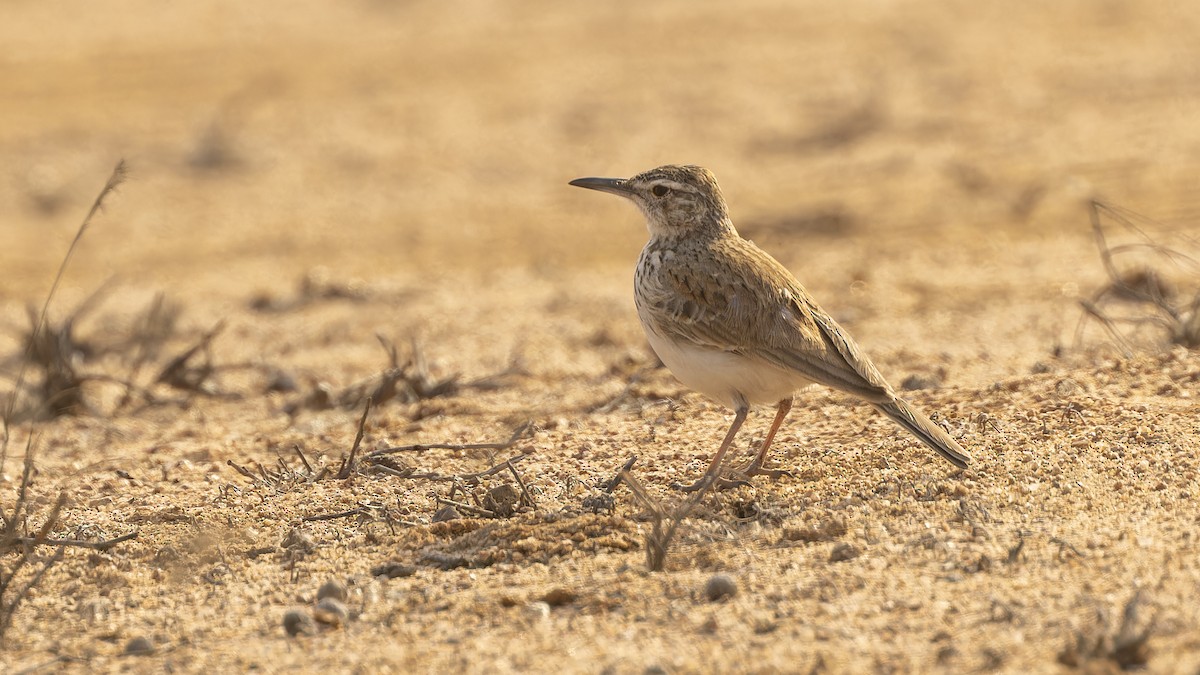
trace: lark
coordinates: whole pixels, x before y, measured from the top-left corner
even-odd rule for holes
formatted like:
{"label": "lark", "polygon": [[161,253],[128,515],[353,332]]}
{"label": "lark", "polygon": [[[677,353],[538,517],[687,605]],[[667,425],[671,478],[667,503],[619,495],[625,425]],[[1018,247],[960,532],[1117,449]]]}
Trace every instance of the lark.
{"label": "lark", "polygon": [[764,475],[776,480],[789,472],[765,467],[768,451],[798,392],[814,384],[825,385],[864,400],[957,467],[966,468],[971,458],[946,431],[900,398],[852,338],[816,301],[782,264],[736,231],[714,174],[699,166],[666,165],[626,179],[590,177],[570,181],[571,185],[614,194],[631,200],[645,215],[650,236],[635,269],[635,301],[637,314],[654,351],[681,383],[735,410],[733,421],[705,474],[691,486],[675,486],[688,491],[703,489],[715,481],[724,487],[745,482],[720,479],[721,465],[752,405],[775,404],[776,415],[754,458],[737,472],[744,477]]}

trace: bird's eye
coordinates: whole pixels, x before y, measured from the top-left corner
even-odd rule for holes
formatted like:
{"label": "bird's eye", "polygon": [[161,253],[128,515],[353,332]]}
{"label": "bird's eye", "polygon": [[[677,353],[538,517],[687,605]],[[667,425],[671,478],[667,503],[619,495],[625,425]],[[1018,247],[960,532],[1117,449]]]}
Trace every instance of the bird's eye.
{"label": "bird's eye", "polygon": [[663,197],[669,192],[669,188],[665,186],[660,184],[661,185],[656,185],[651,188],[652,194],[657,197]]}

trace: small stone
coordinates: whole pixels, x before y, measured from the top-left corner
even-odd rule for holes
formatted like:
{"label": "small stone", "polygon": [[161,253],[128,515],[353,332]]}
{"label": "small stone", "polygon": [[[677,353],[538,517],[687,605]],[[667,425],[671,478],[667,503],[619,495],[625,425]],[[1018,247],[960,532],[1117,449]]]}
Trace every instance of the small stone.
{"label": "small stone", "polygon": [[714,574],[706,583],[704,591],[708,600],[714,602],[735,596],[738,591],[736,583],[732,578],[727,575],[721,574]]}
{"label": "small stone", "polygon": [[940,379],[934,376],[926,375],[912,374],[903,379],[901,383],[901,388],[905,390],[912,391],[938,388],[941,383]]}
{"label": "small stone", "polygon": [[127,641],[123,652],[127,655],[146,656],[154,653],[155,647],[152,641],[148,638],[144,636],[137,636]]}
{"label": "small stone", "polygon": [[616,506],[616,499],[610,494],[606,492],[602,492],[597,494],[586,497],[581,501],[581,507],[586,511],[597,514],[604,513],[612,514]]}
{"label": "small stone", "polygon": [[491,489],[485,494],[482,500],[482,506],[500,517],[505,518],[512,516],[516,512],[521,500],[521,493],[510,484],[505,483]]}
{"label": "small stone", "polygon": [[317,597],[318,601],[328,598],[332,598],[344,603],[346,601],[348,593],[346,585],[339,581],[331,579],[324,583],[317,592]]}
{"label": "small stone", "polygon": [[446,505],[434,513],[430,522],[435,523],[459,519],[461,516],[457,510],[451,505]]}
{"label": "small stone", "polygon": [[533,622],[541,622],[547,620],[551,614],[551,607],[547,602],[541,601],[535,601],[529,603],[524,606],[524,612]]}
{"label": "small stone", "polygon": [[773,619],[765,615],[755,617],[752,623],[752,627],[755,634],[763,635],[775,632],[779,626]]}
{"label": "small stone", "polygon": [[568,589],[562,588],[555,588],[544,595],[541,599],[551,607],[557,607],[567,605],[572,603],[577,599],[578,594]]}
{"label": "small stone", "polygon": [[854,546],[845,542],[840,542],[835,544],[830,554],[829,562],[841,562],[851,560],[858,557],[862,553]]}
{"label": "small stone", "polygon": [[414,575],[417,571],[417,567],[393,561],[375,567],[371,569],[371,576],[376,577],[384,576],[389,579],[407,577]]}
{"label": "small stone", "polygon": [[344,603],[331,597],[326,597],[318,602],[313,611],[313,618],[317,621],[324,624],[332,626],[340,626],[345,623],[348,618],[348,609]]}
{"label": "small stone", "polygon": [[316,550],[316,544],[311,535],[298,528],[293,528],[281,543],[282,548],[306,553],[310,553]]}
{"label": "small stone", "polygon": [[316,631],[316,627],[312,617],[306,612],[298,609],[294,609],[286,612],[283,617],[283,625],[289,636],[306,635],[313,635]]}
{"label": "small stone", "polygon": [[266,392],[294,392],[298,388],[295,379],[291,374],[279,369],[274,369],[271,373],[265,387]]}
{"label": "small stone", "polygon": [[168,545],[161,548],[156,552],[153,563],[157,567],[162,567],[180,560],[183,556],[181,552],[173,546]]}

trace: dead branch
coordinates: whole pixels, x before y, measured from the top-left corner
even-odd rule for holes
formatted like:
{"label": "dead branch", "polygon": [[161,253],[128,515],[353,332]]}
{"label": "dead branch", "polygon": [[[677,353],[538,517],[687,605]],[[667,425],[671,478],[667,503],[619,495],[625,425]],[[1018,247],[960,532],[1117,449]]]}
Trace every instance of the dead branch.
{"label": "dead branch", "polygon": [[522,503],[530,507],[536,507],[535,501],[528,489],[522,477],[516,468],[512,461],[507,461],[506,464],[520,488],[522,495]]}
{"label": "dead branch", "polygon": [[232,460],[227,460],[227,465],[235,469],[239,473],[252,481],[258,482],[259,476],[251,471],[239,465]]}
{"label": "dead branch", "polygon": [[298,444],[293,444],[293,448],[303,464],[305,466],[306,470],[310,476],[314,473],[313,469],[311,466],[302,450]]}
{"label": "dead branch", "polygon": [[344,460],[336,475],[335,473],[336,478],[344,480],[350,477],[355,469],[356,461],[356,456],[364,436],[365,424],[372,405],[372,398],[368,397],[361,417],[359,423],[355,439],[352,446],[348,460]]}
{"label": "dead branch", "polygon": [[598,487],[605,492],[610,494],[615,491],[620,484],[624,475],[629,474],[639,457],[633,454],[618,470],[613,478],[603,483]]}

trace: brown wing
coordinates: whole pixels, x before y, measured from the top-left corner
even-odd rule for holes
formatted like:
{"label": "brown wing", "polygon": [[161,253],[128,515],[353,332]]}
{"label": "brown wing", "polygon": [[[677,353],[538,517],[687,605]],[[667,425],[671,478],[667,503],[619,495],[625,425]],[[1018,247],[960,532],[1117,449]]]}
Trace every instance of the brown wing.
{"label": "brown wing", "polygon": [[891,400],[895,395],[882,376],[849,336],[817,304],[793,276],[784,267],[752,243],[739,238],[719,241],[704,252],[706,265],[718,265],[709,276],[695,273],[704,267],[675,250],[675,255],[663,260],[651,283],[643,284],[639,302],[654,306],[649,314],[658,331],[702,346],[759,358],[784,369],[793,370],[808,379],[875,402]]}

